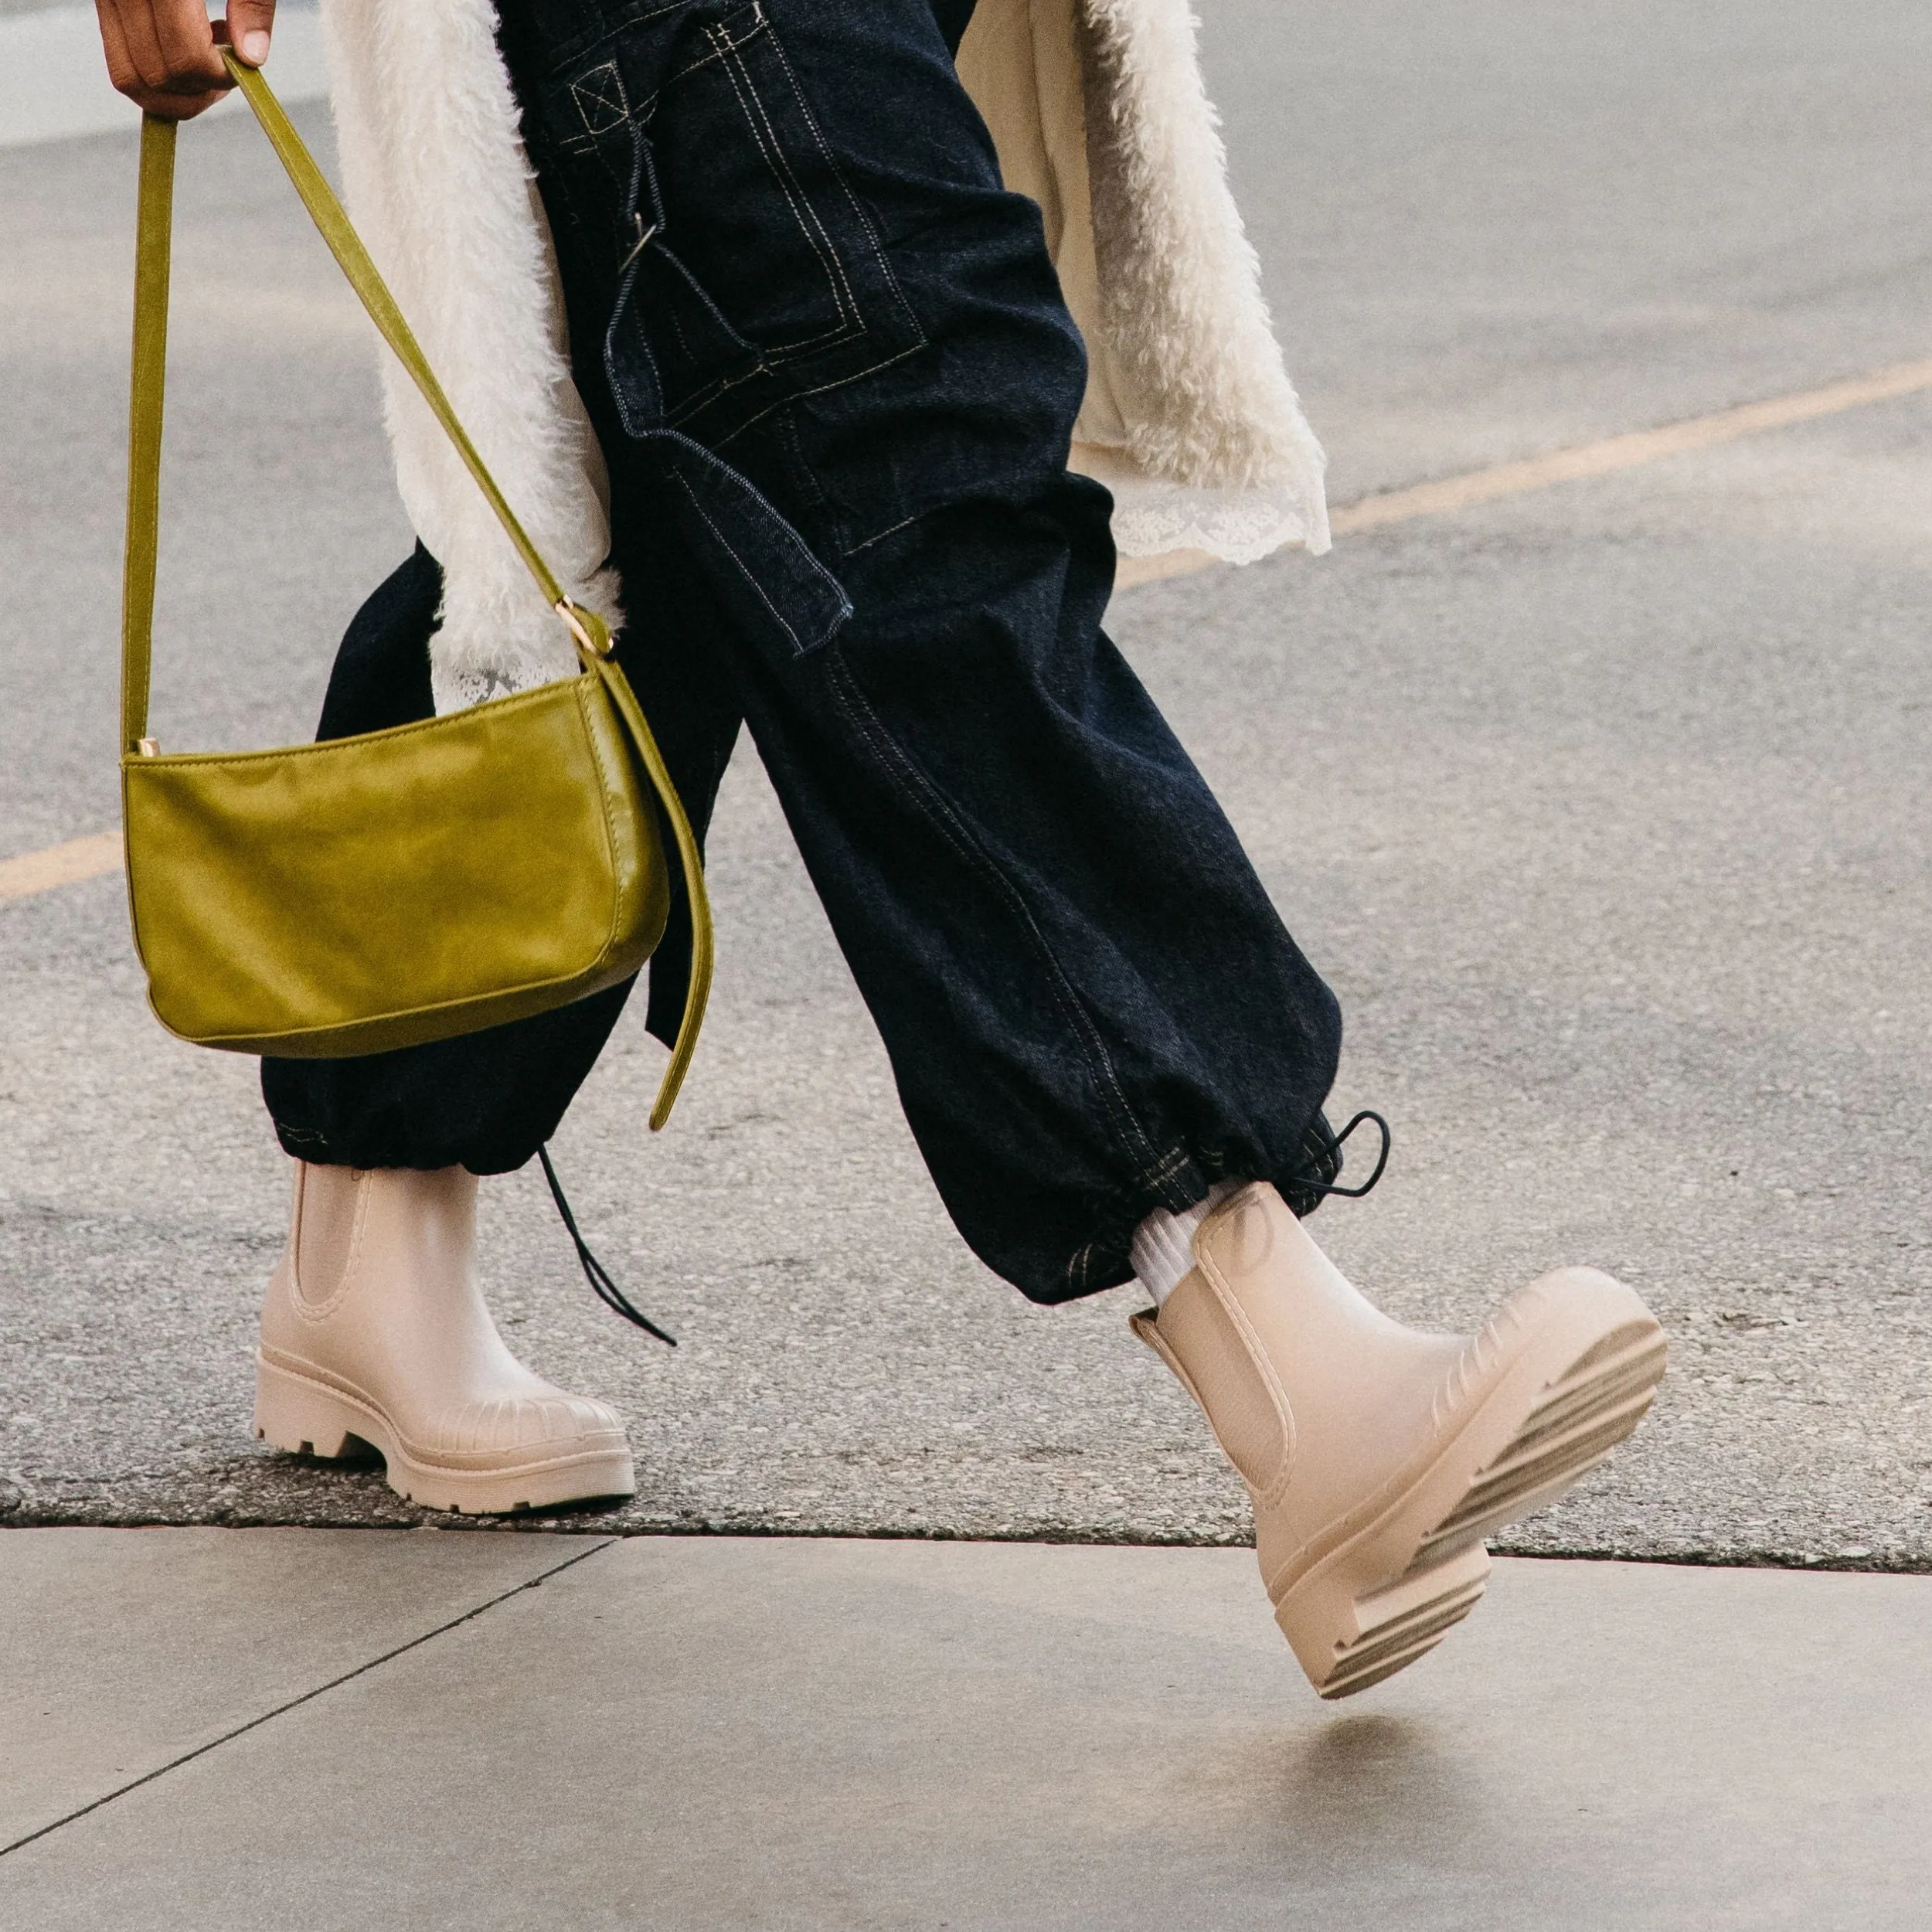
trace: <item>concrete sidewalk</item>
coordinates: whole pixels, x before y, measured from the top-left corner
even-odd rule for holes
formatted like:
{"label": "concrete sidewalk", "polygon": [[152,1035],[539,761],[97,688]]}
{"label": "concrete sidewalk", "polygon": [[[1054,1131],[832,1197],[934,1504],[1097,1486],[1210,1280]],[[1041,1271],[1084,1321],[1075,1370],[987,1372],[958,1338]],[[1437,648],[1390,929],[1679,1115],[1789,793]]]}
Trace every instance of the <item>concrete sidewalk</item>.
{"label": "concrete sidewalk", "polygon": [[0,1844],[45,1834],[0,1857],[0,1927],[95,1932],[376,1932],[392,1928],[965,1932],[1202,1932],[1286,1926],[1417,1932],[1917,1930],[1932,1874],[1932,1580],[1503,1560],[1485,1605],[1438,1654],[1346,1706],[1319,1704],[1274,1631],[1246,1553],[820,1541],[560,1538],[480,1532],[80,1530],[0,1533]]}

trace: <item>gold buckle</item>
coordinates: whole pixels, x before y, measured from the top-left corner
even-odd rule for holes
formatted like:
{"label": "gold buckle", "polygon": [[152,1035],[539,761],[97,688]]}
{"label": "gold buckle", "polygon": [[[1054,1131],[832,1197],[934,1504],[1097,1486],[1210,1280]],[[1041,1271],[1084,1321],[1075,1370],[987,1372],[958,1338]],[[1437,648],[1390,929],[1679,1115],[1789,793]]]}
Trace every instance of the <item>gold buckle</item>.
{"label": "gold buckle", "polygon": [[587,655],[594,658],[606,658],[611,655],[614,645],[608,638],[601,649],[594,640],[592,634],[583,622],[582,610],[566,596],[559,599],[553,608],[571,631],[580,648]]}

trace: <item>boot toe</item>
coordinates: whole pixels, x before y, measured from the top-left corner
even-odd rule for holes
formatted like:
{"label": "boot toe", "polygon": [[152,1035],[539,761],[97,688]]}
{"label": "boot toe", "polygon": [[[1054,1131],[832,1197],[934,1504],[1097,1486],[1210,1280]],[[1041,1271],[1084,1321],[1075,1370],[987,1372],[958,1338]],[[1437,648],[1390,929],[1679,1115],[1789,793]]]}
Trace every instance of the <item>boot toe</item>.
{"label": "boot toe", "polygon": [[1524,1288],[1467,1340],[1410,1330],[1375,1308],[1321,1252],[1272,1189],[1257,1183],[1208,1218],[1195,1239],[1196,1264],[1153,1317],[1134,1323],[1201,1404],[1253,1498],[1258,1558],[1282,1630],[1321,1696],[1346,1697],[1424,1655],[1475,1606],[1488,1574],[1485,1536],[1553,1500],[1597,1465],[1635,1427],[1654,1398],[1668,1353],[1662,1328],[1634,1290],[1594,1269],[1560,1269]]}
{"label": "boot toe", "polygon": [[421,1447],[432,1454],[465,1457],[510,1451],[563,1454],[619,1446],[625,1441],[624,1427],[613,1410],[599,1400],[561,1393],[486,1399],[461,1403],[437,1413],[425,1431]]}

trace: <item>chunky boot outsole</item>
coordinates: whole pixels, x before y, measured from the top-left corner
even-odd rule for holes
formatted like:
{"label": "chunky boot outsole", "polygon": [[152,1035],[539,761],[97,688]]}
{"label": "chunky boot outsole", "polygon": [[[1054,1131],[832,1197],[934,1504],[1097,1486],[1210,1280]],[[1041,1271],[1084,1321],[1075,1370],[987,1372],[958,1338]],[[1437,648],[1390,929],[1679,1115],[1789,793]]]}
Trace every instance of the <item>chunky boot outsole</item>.
{"label": "chunky boot outsole", "polygon": [[1335,1700],[1369,1688],[1426,1655],[1473,1610],[1483,1594],[1491,1565],[1483,1537],[1554,1500],[1598,1465],[1636,1427],[1650,1406],[1667,1363],[1663,1332],[1633,1290],[1593,1270],[1564,1270],[1526,1288],[1471,1343],[1437,1400],[1437,1436],[1418,1468],[1413,1463],[1289,1563],[1272,1587],[1277,1622],[1318,1694]]}
{"label": "chunky boot outsole", "polygon": [[[389,1485],[406,1499],[425,1507],[464,1514],[495,1515],[538,1510],[594,1498],[627,1497],[634,1493],[634,1460],[623,1444],[545,1456],[539,1444],[529,1460],[506,1467],[472,1468],[429,1458],[406,1444],[376,1404],[356,1393],[258,1353],[253,1436],[277,1449],[332,1460],[347,1455],[355,1441],[366,1443],[384,1458]],[[500,1464],[502,1451],[487,1452]]]}
{"label": "chunky boot outsole", "polygon": [[1543,1277],[1508,1301],[1479,1333],[1465,1338],[1408,1328],[1373,1307],[1323,1254],[1271,1185],[1255,1182],[1230,1196],[1205,1219],[1194,1240],[1194,1264],[1161,1306],[1131,1321],[1199,1404],[1253,1499],[1257,1558],[1279,1626],[1318,1693],[1334,1700],[1367,1689],[1424,1656],[1475,1609],[1491,1571],[1485,1536],[1550,1502],[1597,1466],[1648,1410],[1667,1363],[1663,1331],[1634,1291],[1598,1270],[1570,1267]]}

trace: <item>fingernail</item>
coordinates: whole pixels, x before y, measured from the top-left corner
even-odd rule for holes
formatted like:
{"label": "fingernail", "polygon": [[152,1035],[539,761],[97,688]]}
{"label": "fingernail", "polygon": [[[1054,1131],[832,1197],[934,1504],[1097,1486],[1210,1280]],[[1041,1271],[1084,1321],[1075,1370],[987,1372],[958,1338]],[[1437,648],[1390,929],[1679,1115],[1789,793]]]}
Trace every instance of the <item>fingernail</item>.
{"label": "fingernail", "polygon": [[241,40],[240,49],[242,57],[252,65],[258,66],[264,61],[269,52],[270,36],[267,32],[258,29],[246,32]]}

